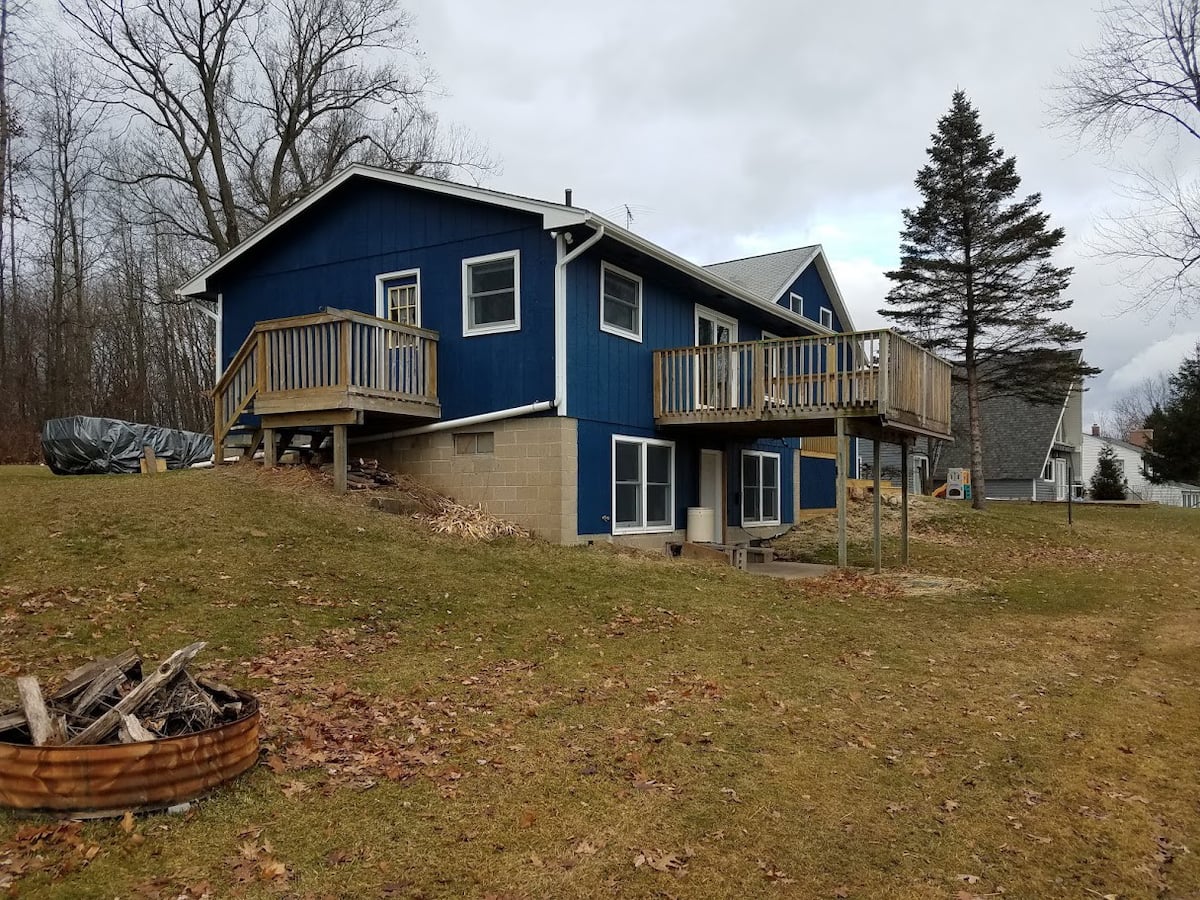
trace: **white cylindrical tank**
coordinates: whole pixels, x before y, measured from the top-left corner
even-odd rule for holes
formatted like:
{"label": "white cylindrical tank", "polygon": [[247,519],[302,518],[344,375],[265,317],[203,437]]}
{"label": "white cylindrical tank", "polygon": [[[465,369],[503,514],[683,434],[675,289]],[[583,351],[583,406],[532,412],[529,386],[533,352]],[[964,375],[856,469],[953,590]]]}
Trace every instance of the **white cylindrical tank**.
{"label": "white cylindrical tank", "polygon": [[687,511],[687,519],[686,536],[688,541],[693,543],[714,542],[715,528],[714,510],[709,507],[689,507]]}

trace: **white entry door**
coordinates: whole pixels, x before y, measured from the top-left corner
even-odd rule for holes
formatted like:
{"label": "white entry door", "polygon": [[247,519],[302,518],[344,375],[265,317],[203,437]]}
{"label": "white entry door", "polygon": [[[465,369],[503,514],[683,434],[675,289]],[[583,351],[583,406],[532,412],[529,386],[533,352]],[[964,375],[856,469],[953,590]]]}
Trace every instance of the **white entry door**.
{"label": "white entry door", "polygon": [[714,543],[721,543],[723,535],[724,510],[723,505],[724,489],[724,456],[721,451],[709,450],[700,450],[700,491],[699,506],[713,509],[713,534],[709,539]]}
{"label": "white entry door", "polygon": [[1063,501],[1067,499],[1067,460],[1060,458],[1054,458],[1054,477],[1056,500]]}

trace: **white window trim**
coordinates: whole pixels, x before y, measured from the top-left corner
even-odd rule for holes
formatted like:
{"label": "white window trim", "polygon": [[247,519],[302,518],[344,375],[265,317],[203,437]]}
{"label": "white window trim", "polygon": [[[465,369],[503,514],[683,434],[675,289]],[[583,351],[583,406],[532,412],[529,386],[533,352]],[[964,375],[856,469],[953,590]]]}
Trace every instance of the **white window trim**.
{"label": "white window trim", "polygon": [[[821,306],[819,310],[818,319],[818,324],[822,327],[831,330],[834,328],[834,317],[833,310],[828,307]],[[825,323],[826,314],[828,314],[828,324]]]}
{"label": "white window trim", "polygon": [[[638,343],[642,343],[643,307],[643,279],[637,275],[605,261],[601,265],[600,294],[600,330]],[[637,288],[636,331],[632,331],[607,323],[604,317],[605,287],[605,277],[609,271],[634,282]]]}
{"label": "white window trim", "polygon": [[[777,525],[781,525],[782,497],[782,463],[781,454],[777,452],[752,450],[742,450],[742,465],[740,473],[741,491],[743,497],[746,489],[744,478],[744,461],[747,456],[763,458],[767,457],[774,458],[776,462],[776,506],[774,517],[769,519],[747,520],[744,514],[745,507],[743,498],[739,503],[739,511],[742,527],[753,527]],[[759,467],[760,482],[759,487],[759,505],[761,514],[762,505],[761,461]]]}
{"label": "white window trim", "polygon": [[[675,442],[658,439],[614,434],[611,441],[610,464],[610,510],[612,535],[666,533],[675,531],[676,465]],[[649,445],[664,446],[670,448],[670,487],[668,499],[668,507],[669,521],[667,525],[618,526],[616,515],[616,446],[618,442],[641,445],[642,483],[641,509],[644,517],[646,508],[646,458],[645,447]]]}
{"label": "white window trim", "polygon": [[739,342],[738,331],[738,320],[734,318],[698,304],[695,305],[695,323],[694,337],[695,345],[699,347],[699,324],[702,316],[729,326],[731,343]]}
{"label": "white window trim", "polygon": [[[518,331],[521,327],[521,289],[520,250],[510,250],[497,253],[462,259],[462,309],[463,337]],[[514,321],[491,325],[470,327],[469,305],[470,283],[470,267],[477,264],[496,261],[511,258],[514,262]]]}
{"label": "white window trim", "polygon": [[416,327],[422,327],[422,297],[420,271],[419,267],[410,269],[400,270],[376,275],[376,317],[383,319],[388,319],[387,286],[386,282],[406,278],[414,278],[416,290]]}
{"label": "white window trim", "polygon": [[794,292],[789,292],[788,309],[797,314],[803,316],[803,296]]}

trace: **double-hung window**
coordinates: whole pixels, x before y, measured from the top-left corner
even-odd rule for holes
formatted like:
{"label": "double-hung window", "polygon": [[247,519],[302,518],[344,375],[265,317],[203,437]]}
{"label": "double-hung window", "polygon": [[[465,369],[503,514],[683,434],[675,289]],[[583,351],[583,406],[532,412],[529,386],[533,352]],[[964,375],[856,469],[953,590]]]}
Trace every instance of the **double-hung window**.
{"label": "double-hung window", "polygon": [[742,451],[742,525],[774,525],[780,523],[780,454],[760,451]]}
{"label": "double-hung window", "polygon": [[603,331],[641,342],[642,322],[642,278],[607,263],[603,263],[601,274],[601,305],[600,327]]}
{"label": "double-hung window", "polygon": [[463,336],[520,330],[520,269],[519,250],[500,253],[463,260]]}
{"label": "double-hung window", "polygon": [[674,529],[674,443],[664,441],[618,436],[613,437],[613,534],[670,531]]}

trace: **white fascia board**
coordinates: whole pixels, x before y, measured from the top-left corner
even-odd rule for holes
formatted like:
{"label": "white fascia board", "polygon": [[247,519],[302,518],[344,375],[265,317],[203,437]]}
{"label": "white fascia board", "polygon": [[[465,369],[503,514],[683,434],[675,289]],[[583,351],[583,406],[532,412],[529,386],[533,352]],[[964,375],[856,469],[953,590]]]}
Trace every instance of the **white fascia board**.
{"label": "white fascia board", "polygon": [[202,270],[176,291],[178,296],[200,296],[208,291],[207,280],[225,266],[245,253],[351,178],[360,176],[383,182],[540,215],[546,230],[561,229],[584,223],[586,212],[577,208],[427,177],[401,173],[362,164],[353,164],[332,178],[314,192]]}
{"label": "white fascia board", "polygon": [[595,226],[603,224],[607,235],[617,240],[730,296],[771,314],[781,320],[804,328],[819,335],[831,335],[835,333],[802,316],[749,292],[739,285],[713,274],[707,270],[599,216],[588,214],[587,224]]}

